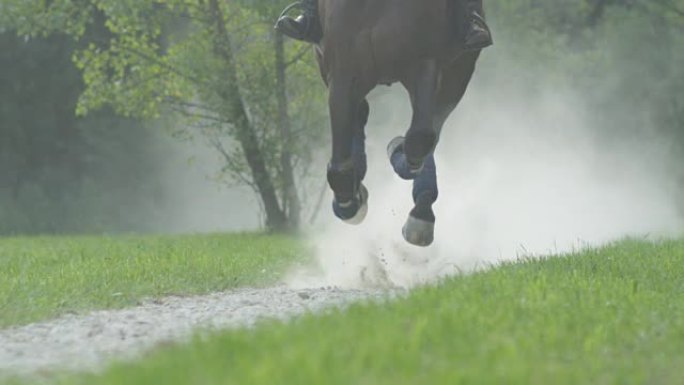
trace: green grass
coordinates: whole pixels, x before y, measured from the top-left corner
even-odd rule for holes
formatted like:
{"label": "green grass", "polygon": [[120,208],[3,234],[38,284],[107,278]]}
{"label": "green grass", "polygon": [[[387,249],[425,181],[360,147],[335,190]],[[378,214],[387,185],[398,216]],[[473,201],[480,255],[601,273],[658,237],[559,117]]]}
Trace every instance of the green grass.
{"label": "green grass", "polygon": [[291,263],[302,258],[305,253],[299,243],[292,238],[251,234],[207,235],[199,236],[147,237],[0,238],[0,328],[49,318],[72,312],[134,305],[143,298],[174,294],[183,295],[204,293],[248,285],[253,286],[272,284]]}
{"label": "green grass", "polygon": [[509,264],[486,272],[451,279],[437,286],[422,288],[397,301],[380,304],[356,305],[346,311],[306,316],[288,324],[270,322],[252,330],[233,331],[195,339],[192,343],[163,348],[132,364],[117,364],[102,374],[61,378],[63,384],[166,384],[574,384],[683,384],[684,359],[684,241],[673,241],[654,244],[627,240],[612,246],[568,257]]}

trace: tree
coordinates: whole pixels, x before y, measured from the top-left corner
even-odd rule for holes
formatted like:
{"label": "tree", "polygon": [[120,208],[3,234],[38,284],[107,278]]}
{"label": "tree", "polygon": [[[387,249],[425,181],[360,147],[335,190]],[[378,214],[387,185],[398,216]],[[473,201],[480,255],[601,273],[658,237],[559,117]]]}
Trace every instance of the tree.
{"label": "tree", "polygon": [[56,34],[47,38],[26,39],[9,32],[0,33],[0,69],[0,193],[0,234],[35,234],[149,231],[156,228],[156,218],[167,212],[156,203],[162,180],[154,177],[162,167],[157,136],[153,129],[135,120],[123,118],[106,109],[91,114],[87,117],[75,117],[74,110],[83,86],[80,74],[71,60],[76,45],[66,36]]}
{"label": "tree", "polygon": [[[98,20],[102,20],[110,38],[99,41],[89,41],[74,58],[83,75],[86,87],[79,100],[77,110],[81,115],[108,105],[125,116],[148,118],[173,115],[182,118],[183,126],[194,128],[225,160],[224,174],[251,187],[258,195],[264,211],[267,227],[276,231],[297,228],[301,212],[301,186],[313,145],[320,139],[323,117],[322,98],[312,97],[317,72],[311,62],[300,61],[305,48],[295,44],[289,46],[273,33],[271,19],[281,5],[246,2],[227,3],[217,0],[55,0],[48,2],[36,0],[8,0],[3,5],[7,23],[23,35],[66,33],[82,44],[89,39],[89,31]],[[291,87],[295,83],[302,83],[302,87]]]}
{"label": "tree", "polygon": [[[84,167],[78,153],[83,143],[73,111],[80,88],[78,74],[71,63],[68,53],[71,49],[69,39],[54,37],[41,41],[26,42],[8,33],[0,33],[0,66],[3,70],[0,74],[0,211],[4,222],[0,227],[0,232],[9,227],[10,218],[8,207],[23,207],[21,197],[24,192],[43,182],[51,186],[42,192],[51,196],[54,201],[62,200],[67,194],[65,187],[79,179]],[[43,70],[46,62],[61,70],[60,76],[55,76]],[[19,227],[26,230],[36,224],[26,215],[27,219]],[[53,175],[53,183],[47,181],[49,173]]]}

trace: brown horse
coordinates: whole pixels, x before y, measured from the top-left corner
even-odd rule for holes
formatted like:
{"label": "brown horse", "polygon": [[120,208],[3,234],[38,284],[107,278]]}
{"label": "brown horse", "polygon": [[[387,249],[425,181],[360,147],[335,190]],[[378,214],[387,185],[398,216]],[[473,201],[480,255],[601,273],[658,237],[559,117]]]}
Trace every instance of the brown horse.
{"label": "brown horse", "polygon": [[408,242],[420,246],[428,246],[433,242],[435,217],[432,208],[438,194],[433,154],[443,125],[462,98],[473,74],[479,51],[464,51],[462,46],[466,25],[465,3],[461,0],[319,0],[319,17],[323,32],[323,38],[316,48],[321,74],[329,90],[329,104],[332,133],[332,157],[328,167],[327,179],[334,194],[333,208],[337,217],[353,224],[359,223],[366,217],[368,193],[362,182],[366,172],[364,141],[364,128],[370,110],[365,96],[378,85],[399,82],[408,90],[413,110],[413,117],[409,128],[404,137],[396,137],[388,147],[388,154],[395,170],[400,177],[414,181],[413,196],[415,204],[403,229],[403,235]]}

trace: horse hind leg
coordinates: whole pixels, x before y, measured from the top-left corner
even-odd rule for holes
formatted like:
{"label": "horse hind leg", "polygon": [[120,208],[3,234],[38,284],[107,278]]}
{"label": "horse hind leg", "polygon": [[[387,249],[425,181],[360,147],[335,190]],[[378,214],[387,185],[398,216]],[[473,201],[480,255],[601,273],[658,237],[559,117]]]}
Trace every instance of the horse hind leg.
{"label": "horse hind leg", "polygon": [[439,72],[435,60],[424,60],[401,82],[409,93],[413,110],[413,115],[410,127],[404,137],[396,137],[388,144],[388,154],[391,163],[397,175],[406,180],[412,180],[418,177],[424,164],[426,158],[431,154],[435,147],[438,139],[438,131],[434,121],[436,96],[438,89]]}
{"label": "horse hind leg", "polygon": [[[402,230],[404,238],[413,245],[427,247],[434,241],[435,215],[432,208],[438,197],[437,175],[433,149],[425,160],[422,170],[411,178],[405,179],[413,179],[413,197],[415,205],[411,212]],[[440,84],[437,94],[436,105],[433,117],[434,127],[438,135],[447,119],[463,97],[473,73],[475,63],[477,59],[477,54],[470,54],[442,73]],[[397,150],[403,148],[403,139],[393,141],[394,145],[390,144],[389,152],[394,151],[394,160],[395,170],[407,172],[409,164],[398,154],[402,152]]]}
{"label": "horse hind leg", "polygon": [[352,148],[356,110],[353,100],[353,88],[351,79],[338,75],[329,85],[329,102],[332,136],[332,156],[327,168],[327,180],[334,194],[333,209],[339,208],[345,210],[335,210],[335,214],[343,220],[351,219],[359,209],[359,187],[357,183],[352,156]]}
{"label": "horse hind leg", "polygon": [[411,211],[407,220],[402,230],[402,234],[406,241],[417,246],[426,247],[432,244],[434,240],[434,231],[436,219],[432,207],[438,196],[438,191],[435,160],[432,152],[426,159],[423,167],[420,173],[413,181],[413,193],[414,207]]}
{"label": "horse hind leg", "polygon": [[[332,205],[335,216],[349,224],[357,225],[363,222],[368,212],[368,200],[369,194],[367,189],[362,182],[365,177],[367,170],[367,158],[365,148],[365,126],[367,122],[369,114],[369,106],[365,98],[361,103],[358,109],[351,144],[351,167],[347,166],[347,174],[351,168],[352,184],[357,187],[358,192],[351,200],[345,203],[340,201],[336,195]],[[331,165],[328,171],[328,179],[331,186],[335,192],[334,183],[344,182],[344,172],[336,174],[331,171]]]}

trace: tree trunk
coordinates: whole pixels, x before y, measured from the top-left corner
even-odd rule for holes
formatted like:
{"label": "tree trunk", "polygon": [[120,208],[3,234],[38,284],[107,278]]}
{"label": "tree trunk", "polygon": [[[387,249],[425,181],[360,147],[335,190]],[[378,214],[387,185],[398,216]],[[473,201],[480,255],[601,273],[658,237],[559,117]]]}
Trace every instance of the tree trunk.
{"label": "tree trunk", "polygon": [[[258,138],[248,116],[246,107],[241,96],[237,78],[237,70],[234,60],[230,39],[225,24],[221,7],[218,0],[208,0],[209,15],[214,28],[213,46],[216,54],[225,63],[225,72],[222,77],[226,82],[218,92],[221,99],[226,102],[226,114],[234,124],[237,134],[237,138],[240,143],[253,179],[263,204],[266,216],[266,226],[271,230],[281,231],[287,229],[287,222],[285,214],[280,206],[272,179],[267,169],[262,150],[259,145]],[[204,1],[200,0],[201,5]]]}
{"label": "tree trunk", "polygon": [[275,52],[276,58],[275,62],[277,79],[276,93],[278,109],[278,124],[280,128],[280,137],[282,145],[280,160],[282,184],[283,188],[283,206],[287,213],[289,226],[293,229],[298,228],[300,223],[301,209],[301,205],[298,196],[292,163],[292,156],[291,152],[292,144],[291,120],[290,120],[287,96],[287,85],[286,76],[287,64],[285,60],[285,54],[284,39],[282,34],[275,32]]}

